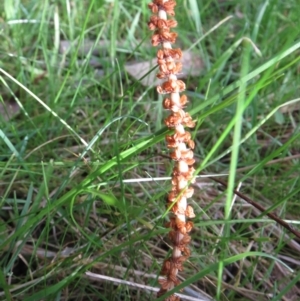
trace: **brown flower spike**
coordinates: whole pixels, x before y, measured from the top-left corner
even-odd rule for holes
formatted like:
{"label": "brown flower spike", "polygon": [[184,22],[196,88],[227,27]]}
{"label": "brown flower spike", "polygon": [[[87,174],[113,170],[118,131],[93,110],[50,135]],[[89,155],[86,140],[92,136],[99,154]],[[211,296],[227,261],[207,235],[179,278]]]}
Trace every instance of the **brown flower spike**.
{"label": "brown flower spike", "polygon": [[[171,112],[164,122],[166,126],[174,131],[173,135],[166,135],[167,147],[171,149],[170,153],[170,157],[175,161],[172,176],[172,187],[170,192],[167,197],[167,207],[172,214],[170,221],[167,225],[170,229],[169,238],[173,246],[172,256],[164,261],[162,268],[161,273],[165,278],[159,281],[161,288],[157,296],[161,296],[173,288],[180,283],[177,277],[178,271],[183,271],[183,262],[187,260],[190,255],[190,251],[188,247],[191,239],[188,233],[192,230],[193,223],[186,219],[196,217],[191,206],[187,204],[187,199],[192,197],[194,190],[187,185],[194,180],[194,154],[192,150],[195,144],[191,138],[191,134],[184,128],[193,128],[195,124],[190,115],[183,110],[188,101],[186,95],[180,95],[185,89],[185,83],[177,78],[177,74],[181,72],[182,66],[180,60],[183,52],[179,49],[172,49],[172,44],[176,42],[177,34],[170,29],[177,26],[175,19],[168,19],[167,16],[175,16],[174,9],[177,3],[173,0],[154,0],[148,5],[153,14],[148,24],[150,30],[154,31],[151,41],[153,46],[158,46],[162,47],[157,51],[157,61],[159,68],[157,78],[166,80],[161,84],[157,88],[158,93],[167,95],[163,102],[163,107]],[[176,301],[180,300],[178,296],[172,295],[165,299],[167,301]]]}

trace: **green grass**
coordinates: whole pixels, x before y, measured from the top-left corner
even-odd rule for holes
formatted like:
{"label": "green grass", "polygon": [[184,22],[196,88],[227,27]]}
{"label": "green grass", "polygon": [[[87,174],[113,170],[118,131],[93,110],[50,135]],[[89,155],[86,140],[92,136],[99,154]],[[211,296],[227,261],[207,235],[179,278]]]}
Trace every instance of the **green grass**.
{"label": "green grass", "polygon": [[[163,260],[170,251],[167,236],[165,198],[171,182],[163,177],[170,176],[172,166],[164,140],[166,129],[163,124],[164,112],[161,106],[161,98],[153,88],[144,86],[125,71],[126,64],[153,60],[156,51],[150,45],[151,34],[146,25],[151,13],[147,8],[147,1],[68,1],[20,1],[4,0],[0,5],[0,78],[1,82],[0,141],[0,300],[155,300],[155,295],[148,287],[135,289],[127,283],[117,284],[108,279],[94,279],[88,272],[144,285],[158,287],[157,278]],[[182,287],[189,285],[189,290],[182,293],[205,293],[214,300],[298,300],[300,278],[299,261],[300,239],[231,192],[235,188],[299,230],[300,163],[299,99],[299,57],[300,41],[299,6],[296,0],[242,1],[226,1],[178,0],[176,19],[178,23],[178,45],[184,50],[190,49],[203,61],[204,67],[199,76],[186,76],[189,110],[198,123],[194,131],[197,180],[194,186],[196,192],[191,202],[196,212],[195,227],[192,233],[191,256],[182,273]],[[228,183],[228,191],[204,175],[215,175]],[[16,115],[10,116],[11,107],[15,108]],[[197,300],[210,300],[203,295]]]}

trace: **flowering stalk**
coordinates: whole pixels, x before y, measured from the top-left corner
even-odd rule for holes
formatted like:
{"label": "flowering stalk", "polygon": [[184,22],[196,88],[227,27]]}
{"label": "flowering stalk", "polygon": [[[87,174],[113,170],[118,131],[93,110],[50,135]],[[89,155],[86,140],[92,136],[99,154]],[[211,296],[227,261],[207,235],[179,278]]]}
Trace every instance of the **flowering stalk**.
{"label": "flowering stalk", "polygon": [[[178,26],[176,20],[166,18],[175,15],[174,8],[177,3],[173,0],[154,0],[148,5],[153,14],[148,24],[150,30],[155,30],[152,39],[152,46],[162,46],[157,52],[157,62],[159,67],[159,71],[157,75],[158,79],[166,79],[163,83],[157,87],[158,94],[168,94],[163,102],[163,107],[171,112],[164,121],[167,127],[173,130],[173,134],[166,136],[167,147],[170,149],[170,156],[175,161],[172,176],[172,188],[168,195],[167,208],[173,213],[167,226],[170,228],[169,237],[173,246],[172,256],[164,261],[162,268],[161,273],[165,278],[159,281],[161,286],[158,297],[163,295],[180,283],[177,277],[178,271],[183,271],[183,262],[186,261],[190,254],[188,246],[191,239],[189,234],[194,224],[186,219],[195,217],[194,212],[191,206],[187,204],[187,199],[192,197],[194,191],[192,187],[188,187],[189,183],[193,182],[194,174],[194,168],[191,166],[195,163],[193,150],[194,142],[191,138],[191,134],[184,128],[193,128],[195,124],[190,115],[183,110],[187,102],[187,96],[179,94],[185,90],[185,83],[177,78],[177,74],[181,71],[182,67],[180,60],[182,57],[182,51],[178,48],[172,50],[172,44],[176,41],[177,33],[171,31],[171,28]],[[176,301],[180,300],[178,296],[172,295],[165,300],[168,301]]]}

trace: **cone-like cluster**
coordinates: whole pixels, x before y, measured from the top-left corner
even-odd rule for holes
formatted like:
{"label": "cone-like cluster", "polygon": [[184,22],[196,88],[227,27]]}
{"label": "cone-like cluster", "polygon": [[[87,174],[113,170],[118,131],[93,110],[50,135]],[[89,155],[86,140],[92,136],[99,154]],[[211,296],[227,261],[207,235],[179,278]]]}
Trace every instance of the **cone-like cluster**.
{"label": "cone-like cluster", "polygon": [[[159,68],[157,78],[166,80],[161,84],[157,88],[158,93],[167,95],[163,102],[163,107],[170,111],[170,115],[165,119],[166,126],[174,131],[174,134],[166,136],[167,147],[171,149],[170,154],[171,158],[175,161],[172,177],[172,187],[167,199],[167,207],[172,213],[168,226],[170,229],[169,237],[173,246],[172,256],[164,261],[161,273],[165,278],[160,280],[161,288],[157,295],[160,296],[172,289],[181,282],[177,278],[178,271],[183,271],[183,262],[186,261],[190,254],[188,246],[191,239],[188,234],[193,227],[193,223],[186,220],[194,217],[194,212],[191,206],[187,204],[187,199],[192,197],[193,193],[193,188],[187,186],[193,181],[194,171],[193,165],[195,161],[193,152],[194,142],[191,138],[191,134],[184,128],[193,128],[195,124],[190,115],[184,109],[187,102],[187,96],[179,94],[185,90],[185,83],[177,78],[177,74],[181,72],[182,66],[180,61],[183,52],[179,49],[172,49],[172,45],[176,40],[177,34],[170,29],[178,25],[174,19],[169,19],[166,17],[175,15],[174,8],[177,3],[173,0],[153,0],[149,7],[153,14],[148,24],[149,28],[154,31],[152,38],[152,46],[161,46],[157,53],[157,61]],[[179,301],[179,296],[172,295],[165,300],[167,301]]]}

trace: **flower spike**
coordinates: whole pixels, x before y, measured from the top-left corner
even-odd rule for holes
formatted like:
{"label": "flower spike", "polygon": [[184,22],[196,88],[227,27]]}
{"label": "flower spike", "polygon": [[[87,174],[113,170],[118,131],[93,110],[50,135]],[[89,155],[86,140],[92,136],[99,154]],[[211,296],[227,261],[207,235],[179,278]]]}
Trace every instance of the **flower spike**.
{"label": "flower spike", "polygon": [[[153,13],[148,24],[149,29],[154,31],[151,41],[152,45],[161,47],[157,52],[157,61],[159,68],[157,78],[166,80],[160,85],[156,87],[159,94],[168,94],[163,103],[163,107],[170,112],[169,116],[164,120],[165,125],[169,128],[174,130],[174,134],[166,137],[167,148],[171,149],[170,156],[174,161],[174,166],[172,176],[172,187],[167,197],[167,207],[171,213],[170,222],[166,225],[170,229],[169,238],[173,246],[172,254],[170,258],[165,259],[161,271],[164,279],[159,280],[161,287],[157,295],[158,297],[163,295],[181,282],[177,277],[178,272],[183,270],[183,263],[187,260],[190,255],[190,250],[188,246],[191,240],[189,233],[193,227],[193,222],[186,220],[195,217],[193,209],[188,203],[188,199],[192,197],[194,190],[187,185],[194,182],[194,170],[193,165],[195,161],[193,150],[195,144],[186,128],[193,128],[195,123],[190,114],[184,111],[186,105],[188,100],[186,95],[180,95],[186,88],[185,84],[182,80],[178,80],[177,75],[181,72],[182,66],[180,60],[182,57],[182,51],[178,48],[173,50],[172,45],[176,42],[177,34],[171,30],[178,25],[176,20],[166,18],[175,16],[174,9],[177,3],[173,0],[154,0],[148,6]],[[165,301],[180,301],[179,296],[173,295],[166,298]]]}

